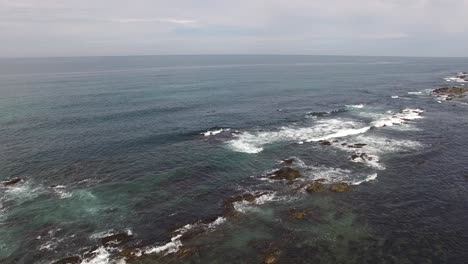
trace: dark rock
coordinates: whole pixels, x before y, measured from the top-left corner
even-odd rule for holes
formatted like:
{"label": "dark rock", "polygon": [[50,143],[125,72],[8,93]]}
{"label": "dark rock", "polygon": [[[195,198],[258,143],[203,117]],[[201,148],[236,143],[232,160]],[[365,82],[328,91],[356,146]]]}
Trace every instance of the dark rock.
{"label": "dark rock", "polygon": [[350,187],[350,185],[346,183],[335,183],[330,186],[330,190],[334,192],[343,192],[347,191]]}
{"label": "dark rock", "polygon": [[359,143],[355,143],[357,144],[349,145],[347,146],[350,148],[361,148],[367,145],[368,144]]}
{"label": "dark rock", "polygon": [[81,258],[78,256],[70,256],[72,257],[67,257],[57,261],[52,264],[79,264],[81,262]]}
{"label": "dark rock", "polygon": [[331,114],[328,112],[311,112],[307,113],[307,115],[321,117],[321,116],[325,116]]}
{"label": "dark rock", "polygon": [[2,182],[4,186],[11,186],[16,184],[21,181],[22,181],[22,179],[18,177],[14,177],[16,178],[12,178]]}
{"label": "dark rock", "polygon": [[354,160],[360,157],[359,155],[355,154],[354,153],[351,157],[352,160]]}
{"label": "dark rock", "polygon": [[101,241],[102,245],[108,246],[115,245],[115,246],[120,245],[132,239],[133,237],[133,235],[126,233],[119,233],[111,235],[101,238]]}
{"label": "dark rock", "polygon": [[318,142],[322,145],[328,146],[332,144],[330,141],[326,140],[321,140]]}
{"label": "dark rock", "polygon": [[311,184],[306,187],[306,191],[310,193],[313,192],[318,192],[322,191],[322,183],[315,181],[317,182],[315,182]]}
{"label": "dark rock", "polygon": [[301,177],[301,175],[299,171],[295,169],[289,167],[285,167],[283,168],[282,168],[273,172],[272,174],[273,175],[269,177],[270,179],[279,180],[286,180],[290,182],[291,182],[300,177]]}

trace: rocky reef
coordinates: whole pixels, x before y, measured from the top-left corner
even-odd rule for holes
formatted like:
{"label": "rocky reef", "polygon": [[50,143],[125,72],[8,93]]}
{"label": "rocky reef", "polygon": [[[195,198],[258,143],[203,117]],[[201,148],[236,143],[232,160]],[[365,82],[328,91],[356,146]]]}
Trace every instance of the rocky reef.
{"label": "rocky reef", "polygon": [[11,186],[15,185],[20,182],[22,181],[22,179],[18,177],[13,177],[15,178],[8,179],[4,181],[2,181],[2,184],[7,187],[7,186]]}
{"label": "rocky reef", "polygon": [[443,87],[435,89],[432,92],[436,94],[446,94],[457,95],[462,94],[466,92],[468,92],[468,87]]}
{"label": "rocky reef", "polygon": [[282,168],[277,170],[270,174],[269,178],[275,180],[285,180],[290,184],[298,178],[302,176],[301,175],[299,171],[290,167],[284,167]]}

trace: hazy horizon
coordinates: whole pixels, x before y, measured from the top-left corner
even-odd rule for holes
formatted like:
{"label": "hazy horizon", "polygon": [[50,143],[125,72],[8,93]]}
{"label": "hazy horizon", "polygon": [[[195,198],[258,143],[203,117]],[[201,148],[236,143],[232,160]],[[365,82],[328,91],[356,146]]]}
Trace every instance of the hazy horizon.
{"label": "hazy horizon", "polygon": [[129,2],[125,1],[67,1],[47,0],[39,2],[28,0],[18,1],[0,0],[0,19],[1,37],[0,58],[114,56],[202,55],[296,55],[426,57],[456,57],[465,56],[468,43],[468,22],[465,18],[465,12],[468,8],[468,0],[457,1],[421,0],[408,2],[399,0],[385,1],[359,0],[351,2],[342,0],[314,1],[295,0],[286,2],[257,0],[232,2],[207,0],[199,1],[174,1],[170,2],[142,0]]}

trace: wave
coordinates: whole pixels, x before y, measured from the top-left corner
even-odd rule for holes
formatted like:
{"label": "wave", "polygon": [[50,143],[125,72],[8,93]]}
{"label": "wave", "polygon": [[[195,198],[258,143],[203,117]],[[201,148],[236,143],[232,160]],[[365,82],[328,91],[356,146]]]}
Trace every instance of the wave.
{"label": "wave", "polygon": [[270,192],[264,194],[257,197],[252,201],[243,200],[238,202],[233,203],[234,208],[237,212],[244,213],[253,209],[252,205],[259,205],[276,200],[277,200],[276,192]]}
{"label": "wave", "polygon": [[346,107],[350,108],[361,109],[365,107],[365,105],[363,104],[357,104],[353,105],[346,105]]}
{"label": "wave", "polygon": [[166,255],[177,252],[183,245],[182,241],[183,235],[193,230],[209,231],[214,229],[225,222],[226,218],[219,216],[214,221],[207,223],[199,222],[192,224],[188,224],[174,231],[174,236],[171,237],[170,241],[163,245],[148,247],[139,254],[161,254]]}
{"label": "wave", "polygon": [[228,146],[234,151],[253,154],[263,151],[263,146],[277,142],[292,141],[301,144],[305,142],[315,142],[363,134],[373,128],[389,127],[397,125],[403,125],[412,120],[423,118],[421,115],[424,111],[416,108],[406,108],[397,113],[390,112],[383,114],[376,120],[368,124],[358,121],[354,121],[342,119],[328,119],[316,121],[312,127],[296,127],[294,126],[282,127],[277,131],[245,132],[235,135],[233,139],[228,142]]}
{"label": "wave", "polygon": [[232,129],[228,128],[219,128],[208,130],[204,132],[199,133],[205,136],[206,137],[210,136],[214,136],[221,133],[226,131],[230,131]]}
{"label": "wave", "polygon": [[421,109],[419,109],[406,108],[397,113],[388,112],[389,115],[372,122],[372,126],[377,127],[377,128],[390,126],[406,124],[409,121],[424,118],[420,115],[425,111]]}
{"label": "wave", "polygon": [[354,172],[348,169],[335,168],[323,166],[308,166],[306,172],[306,176],[308,180],[314,180],[312,181],[320,180],[327,184],[340,183],[347,183],[351,185],[358,185],[364,182],[375,180],[377,177],[377,173],[362,173]]}
{"label": "wave", "polygon": [[[95,250],[91,252],[92,256],[88,258],[83,259],[81,263],[82,264],[105,264],[112,263],[110,259],[111,254],[104,246],[100,246]],[[113,263],[120,263],[115,261],[114,261]]]}
{"label": "wave", "polygon": [[248,153],[258,153],[263,151],[263,146],[272,143],[284,141],[294,141],[299,143],[304,142],[311,142],[357,134],[364,133],[370,129],[370,126],[366,126],[359,122],[340,119],[328,119],[316,121],[314,126],[310,127],[283,127],[276,131],[252,132],[244,132],[234,136],[234,138],[228,142],[228,146],[234,151]]}

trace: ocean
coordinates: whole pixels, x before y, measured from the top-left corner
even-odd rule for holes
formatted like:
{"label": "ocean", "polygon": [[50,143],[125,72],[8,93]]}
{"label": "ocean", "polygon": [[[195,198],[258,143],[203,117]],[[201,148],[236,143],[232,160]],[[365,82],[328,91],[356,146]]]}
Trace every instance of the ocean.
{"label": "ocean", "polygon": [[430,92],[434,89],[449,85],[464,87],[465,82],[452,77],[468,68],[468,58],[447,58],[219,55],[215,56],[149,56],[0,59],[0,180],[19,178],[19,182],[0,186],[0,263],[176,263],[466,263],[468,258],[468,105],[466,100],[444,100]]}

